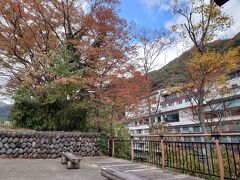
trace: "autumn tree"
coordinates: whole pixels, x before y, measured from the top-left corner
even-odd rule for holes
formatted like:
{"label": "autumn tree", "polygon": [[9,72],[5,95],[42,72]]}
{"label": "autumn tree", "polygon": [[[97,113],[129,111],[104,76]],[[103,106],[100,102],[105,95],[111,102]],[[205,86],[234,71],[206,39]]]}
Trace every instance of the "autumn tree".
{"label": "autumn tree", "polygon": [[20,82],[26,81],[28,76],[28,81],[32,81],[32,88],[34,83],[40,84],[52,80],[37,72],[42,70],[51,65],[46,57],[49,52],[63,45],[66,46],[72,57],[71,62],[75,64],[76,68],[82,69],[85,77],[94,75],[99,78],[106,75],[109,69],[113,70],[117,66],[126,62],[125,56],[131,48],[128,43],[127,26],[124,20],[119,18],[116,13],[115,8],[118,2],[110,0],[103,0],[89,1],[85,7],[83,1],[69,0],[63,1],[53,0],[48,2],[44,1],[33,2],[28,0],[20,1],[10,1],[1,2],[1,63],[2,67],[11,73],[14,79]]}
{"label": "autumn tree", "polygon": [[[207,130],[204,115],[203,105],[205,100],[205,96],[208,88],[209,82],[215,81],[215,83],[219,82],[214,78],[219,78],[220,76],[211,77],[215,75],[212,72],[212,68],[217,66],[213,63],[222,64],[214,61],[214,57],[218,61],[217,57],[222,58],[223,61],[232,61],[228,59],[225,59],[219,55],[215,53],[211,54],[207,47],[207,43],[212,42],[218,33],[223,31],[230,27],[233,23],[232,19],[221,11],[220,7],[217,6],[213,0],[208,1],[200,0],[201,1],[192,0],[187,2],[176,0],[170,5],[176,15],[177,14],[181,19],[183,21],[172,26],[172,30],[178,33],[180,37],[184,40],[190,41],[193,45],[194,52],[192,56],[194,60],[193,60],[187,65],[190,75],[189,82],[196,85],[191,91],[197,91],[198,94],[194,93],[195,102],[197,105],[195,109],[195,113],[197,114],[203,133],[207,133]],[[222,71],[224,75],[226,75],[226,71]],[[230,69],[232,68],[227,68],[227,71]],[[221,74],[221,71],[217,72]],[[193,73],[198,73],[197,74],[191,74]],[[211,76],[206,76],[208,74]]]}
{"label": "autumn tree", "polygon": [[[172,44],[173,40],[169,31],[161,29],[162,30],[152,30],[145,28],[138,28],[135,32],[135,37],[137,41],[139,50],[139,55],[137,59],[137,63],[139,68],[143,74],[145,78],[144,82],[145,86],[145,93],[143,97],[142,98],[143,103],[146,104],[147,114],[148,117],[144,119],[144,123],[148,125],[150,129],[153,127],[156,115],[159,110],[160,102],[160,92],[158,92],[157,96],[156,94],[152,95],[153,88],[151,84],[150,75],[149,76],[150,72],[161,62],[157,62],[158,59],[159,61],[159,55],[162,53]],[[153,111],[153,104],[155,108]],[[163,58],[161,61],[164,62]]]}
{"label": "autumn tree", "polygon": [[[126,119],[126,114],[127,112],[131,112],[134,110],[128,107],[130,107],[134,104],[138,104],[140,101],[140,97],[144,95],[144,87],[143,89],[144,83],[143,84],[144,78],[144,76],[139,72],[135,72],[132,77],[127,77],[123,78],[115,77],[115,81],[111,84],[111,88],[108,88],[104,94],[103,93],[103,97],[104,95],[106,100],[104,105],[107,106],[107,112],[105,109],[106,116],[104,116],[106,122],[106,118],[107,120],[107,124],[106,126],[110,125],[110,135],[114,135],[114,126],[120,124],[125,123]],[[103,123],[104,119],[102,119]],[[121,126],[122,128],[125,126]]]}
{"label": "autumn tree", "polygon": [[236,98],[236,94],[237,88],[229,87],[229,85],[223,85],[222,87],[218,87],[217,90],[213,90],[211,93],[210,97],[206,100],[205,114],[205,118],[207,123],[207,126],[210,132],[222,132],[225,130],[223,124],[224,126],[224,122],[225,118],[236,111],[236,108],[232,107],[233,104],[234,106],[234,99]]}
{"label": "autumn tree", "polygon": [[192,58],[187,64],[188,74],[188,78],[189,82],[182,85],[181,90],[186,94],[192,105],[193,115],[195,121],[199,122],[203,132],[208,133],[205,114],[204,109],[207,105],[213,102],[213,100],[219,98],[220,91],[227,85],[227,78],[229,73],[236,68],[236,50],[231,50],[223,54],[218,53],[214,52],[206,52],[203,54],[199,53],[192,57]]}
{"label": "autumn tree", "polygon": [[[1,67],[11,74],[11,80],[8,87],[13,90],[22,85],[28,92],[29,96],[45,98],[44,94],[56,86],[70,86],[74,85],[74,89],[67,91],[63,88],[64,99],[75,99],[82,91],[90,97],[91,107],[96,109],[95,113],[96,117],[101,116],[97,109],[109,103],[111,96],[110,91],[119,80],[128,77],[134,77],[135,72],[134,67],[129,61],[129,57],[135,54],[134,48],[130,44],[130,38],[127,23],[117,15],[116,8],[119,2],[116,0],[91,0],[87,1],[69,0],[51,0],[46,2],[45,0],[34,1],[28,0],[8,0],[0,3],[0,41]],[[58,60],[54,62],[52,55],[57,53],[61,48],[65,48],[69,56],[68,61],[63,61],[64,57],[58,57]]]}
{"label": "autumn tree", "polygon": [[175,3],[170,4],[171,8],[172,8],[174,13],[180,17],[181,19],[180,23],[177,23],[172,26],[172,30],[177,33],[178,33],[181,38],[185,41],[187,40],[191,42],[198,52],[202,54],[207,50],[206,43],[213,41],[218,34],[218,33],[223,31],[230,27],[233,23],[233,20],[227,15],[222,12],[220,7],[218,7],[216,3],[212,0],[208,1],[202,0],[197,0],[183,1],[177,0],[173,2]]}

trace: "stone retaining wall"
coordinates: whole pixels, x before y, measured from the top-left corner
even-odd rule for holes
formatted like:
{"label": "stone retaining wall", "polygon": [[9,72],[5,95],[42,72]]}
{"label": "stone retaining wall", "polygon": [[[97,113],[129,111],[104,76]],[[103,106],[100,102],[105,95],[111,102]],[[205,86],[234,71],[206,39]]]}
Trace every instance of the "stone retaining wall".
{"label": "stone retaining wall", "polygon": [[0,158],[44,158],[42,159],[49,158],[56,158],[60,157],[62,152],[72,152],[79,156],[95,156],[99,155],[99,149],[96,144],[98,138],[97,134],[90,133],[68,132],[14,132],[10,132],[2,131],[0,134]]}

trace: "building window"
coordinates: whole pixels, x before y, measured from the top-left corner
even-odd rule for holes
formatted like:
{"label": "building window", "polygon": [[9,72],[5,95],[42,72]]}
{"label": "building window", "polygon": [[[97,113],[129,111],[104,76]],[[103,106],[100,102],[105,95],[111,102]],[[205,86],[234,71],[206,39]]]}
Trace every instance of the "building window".
{"label": "building window", "polygon": [[138,124],[137,121],[134,121],[134,125],[136,126]]}
{"label": "building window", "polygon": [[200,133],[200,127],[196,126],[194,127],[193,128],[193,132],[196,133]]}
{"label": "building window", "polygon": [[157,122],[161,122],[161,116],[158,116],[157,118]]}
{"label": "building window", "polygon": [[182,100],[180,100],[176,102],[178,103],[176,104],[182,104]]}
{"label": "building window", "polygon": [[163,104],[162,107],[162,108],[166,108],[167,106],[167,104]]}
{"label": "building window", "polygon": [[230,79],[234,79],[235,78],[240,77],[240,71],[238,71],[233,73],[232,73],[228,76],[230,76]]}
{"label": "building window", "polygon": [[231,137],[231,142],[236,143],[240,143],[240,137]]}
{"label": "building window", "polygon": [[229,127],[229,131],[231,132],[240,131],[240,124],[232,124],[234,125],[230,124]]}
{"label": "building window", "polygon": [[221,142],[228,142],[228,137],[221,137]]}
{"label": "building window", "polygon": [[153,110],[151,111],[156,111],[158,109],[155,107],[150,108]]}
{"label": "building window", "polygon": [[233,73],[231,74],[230,75],[230,79],[233,79],[237,77],[236,74],[237,73]]}
{"label": "building window", "polygon": [[142,132],[141,128],[140,130],[137,130],[137,134],[141,134]]}
{"label": "building window", "polygon": [[237,72],[237,77],[240,77],[240,71]]}
{"label": "building window", "polygon": [[180,127],[175,127],[175,133],[180,133]]}
{"label": "building window", "polygon": [[183,127],[182,130],[183,133],[188,133],[189,131],[189,127]]}
{"label": "building window", "polygon": [[197,142],[202,142],[201,137],[194,137],[194,141]]}
{"label": "building window", "polygon": [[177,98],[177,93],[176,92],[169,95],[165,96],[165,101],[171,100]]}
{"label": "building window", "polygon": [[184,141],[187,142],[191,142],[191,137],[184,137]]}
{"label": "building window", "polygon": [[185,98],[185,102],[188,103],[186,102],[190,102],[189,98]]}
{"label": "building window", "polygon": [[231,87],[233,89],[237,89],[238,88],[238,84],[234,83],[236,84],[232,84]]}
{"label": "building window", "polygon": [[174,102],[172,102],[167,105],[171,106],[174,106]]}
{"label": "building window", "polygon": [[179,122],[179,113],[178,112],[176,113],[167,114],[165,118],[165,122],[170,122],[168,123],[173,122]]}

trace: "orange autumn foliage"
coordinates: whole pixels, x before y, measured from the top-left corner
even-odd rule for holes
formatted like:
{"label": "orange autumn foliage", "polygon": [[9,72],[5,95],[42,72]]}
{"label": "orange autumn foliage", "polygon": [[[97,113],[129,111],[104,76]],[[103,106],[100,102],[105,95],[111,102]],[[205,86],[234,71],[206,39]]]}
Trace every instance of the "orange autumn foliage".
{"label": "orange autumn foliage", "polygon": [[[33,95],[37,96],[39,91],[47,90],[47,88],[58,84],[74,83],[86,88],[91,94],[92,100],[97,103],[116,104],[124,105],[136,101],[137,97],[141,93],[140,88],[142,76],[131,63],[129,58],[135,55],[135,47],[130,44],[131,38],[126,20],[120,18],[117,14],[116,8],[119,2],[116,0],[92,0],[88,1],[64,0],[40,0],[36,1],[28,0],[7,0],[0,2],[0,53],[1,57],[0,64],[3,69],[12,76],[8,87],[14,90],[17,86],[22,85],[28,88]],[[66,47],[71,58],[70,63],[74,64],[76,69],[82,70],[82,76],[78,77],[59,77],[45,70],[54,66],[50,55],[63,46]]]}

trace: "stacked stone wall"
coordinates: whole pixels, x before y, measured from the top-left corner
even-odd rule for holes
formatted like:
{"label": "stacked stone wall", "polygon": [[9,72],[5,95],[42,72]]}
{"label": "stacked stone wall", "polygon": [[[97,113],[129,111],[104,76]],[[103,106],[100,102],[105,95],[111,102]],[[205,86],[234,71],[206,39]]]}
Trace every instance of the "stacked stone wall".
{"label": "stacked stone wall", "polygon": [[98,135],[93,133],[66,132],[32,132],[10,131],[8,132],[3,130],[0,134],[0,158],[38,158],[42,159],[51,158],[56,158],[60,157],[62,152],[71,152],[79,156],[99,156],[99,149],[97,146]]}

